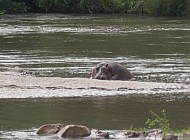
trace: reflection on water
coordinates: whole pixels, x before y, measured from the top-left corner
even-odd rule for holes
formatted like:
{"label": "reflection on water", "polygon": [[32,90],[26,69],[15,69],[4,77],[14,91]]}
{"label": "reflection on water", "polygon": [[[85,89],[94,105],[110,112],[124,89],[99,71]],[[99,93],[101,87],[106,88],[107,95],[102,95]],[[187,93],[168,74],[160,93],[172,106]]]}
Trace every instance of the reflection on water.
{"label": "reflection on water", "polygon": [[[128,129],[132,126],[135,128],[140,127],[147,128],[145,121],[151,117],[149,111],[152,110],[155,112],[160,113],[160,110],[165,109],[171,125],[172,129],[178,130],[179,129],[183,129],[189,127],[190,122],[189,117],[189,109],[190,101],[188,96],[182,96],[177,94],[173,95],[172,94],[169,96],[161,95],[150,95],[146,96],[142,95],[115,96],[113,97],[99,97],[79,98],[45,99],[17,99],[7,100],[9,99],[0,100],[0,105],[2,108],[0,111],[1,115],[0,117],[2,130],[8,130],[5,134],[0,137],[9,137],[13,138],[13,135],[16,137],[20,137],[22,130],[31,129],[27,134],[23,134],[26,138],[26,135],[31,135],[35,136],[34,131],[37,128],[41,125],[48,123],[80,124],[93,128],[115,130],[119,130]],[[12,135],[8,136],[7,132],[11,133]]]}
{"label": "reflection on water", "polygon": [[[176,82],[186,84],[190,84],[190,48],[189,50],[190,42],[190,22],[188,19],[178,18],[173,19],[169,18],[134,17],[117,15],[91,15],[87,16],[75,15],[58,15],[54,14],[40,15],[32,15],[5,15],[0,17],[0,71],[10,71],[17,72],[30,71],[36,76],[82,77],[90,77],[91,70],[94,65],[103,61],[114,61],[127,66],[139,81],[168,82]],[[7,131],[16,129],[27,130],[33,127],[37,127],[45,123],[78,123],[101,129],[121,129],[128,128],[132,125],[135,127],[145,127],[144,123],[148,117],[150,109],[158,112],[162,109],[166,109],[168,113],[171,123],[173,129],[181,129],[189,127],[189,102],[189,97],[187,93],[185,96],[181,95],[170,95],[162,97],[162,95],[136,96],[130,95],[122,97],[96,98],[79,98],[53,99],[9,100],[4,99],[0,100],[0,122],[1,130]]]}
{"label": "reflection on water", "polygon": [[[85,124],[91,127],[97,127],[101,129],[115,128],[120,129],[127,127],[131,125],[145,127],[144,121],[149,115],[149,110],[159,111],[163,108],[165,108],[170,118],[174,121],[179,116],[183,113],[184,115],[184,119],[180,119],[181,122],[190,120],[188,118],[189,114],[188,109],[189,103],[189,97],[184,95],[182,97],[176,94],[177,95],[170,95],[170,97],[155,95],[139,96],[141,95],[135,96],[136,95],[109,97],[82,98],[48,99],[39,99],[35,100],[31,99],[14,99],[10,100],[6,99],[0,101],[1,107],[5,107],[1,111],[1,118],[9,116],[9,121],[2,121],[2,126],[6,129],[16,129],[18,124],[21,128],[34,127],[38,127],[39,124],[50,123],[80,123]],[[172,122],[173,125],[179,127],[184,127],[184,123],[183,125],[178,122]],[[172,116],[171,114],[174,114],[179,111],[181,111],[178,115]],[[19,120],[16,122],[16,126],[12,126],[13,123],[15,123],[14,120]],[[140,120],[136,120],[135,116],[139,116]],[[181,105],[185,105],[183,109],[179,108]],[[75,117],[78,113],[78,118]],[[119,116],[116,119],[115,116]],[[25,114],[23,117],[23,113]],[[185,116],[187,117],[185,120]]]}

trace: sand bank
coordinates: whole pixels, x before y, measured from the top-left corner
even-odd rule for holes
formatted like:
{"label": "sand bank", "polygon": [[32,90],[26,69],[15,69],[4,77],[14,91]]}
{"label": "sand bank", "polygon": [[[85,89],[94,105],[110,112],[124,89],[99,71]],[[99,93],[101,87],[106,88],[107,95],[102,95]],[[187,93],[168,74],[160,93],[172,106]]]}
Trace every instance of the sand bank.
{"label": "sand bank", "polygon": [[100,80],[84,78],[71,78],[49,77],[42,77],[26,76],[20,75],[16,73],[6,73],[0,72],[0,98],[21,98],[52,97],[58,97],[93,96],[105,96],[120,95],[136,93],[140,94],[140,93],[144,94],[167,93],[190,93],[190,88],[186,85],[174,83],[160,83],[150,82],[128,81],[114,81]]}

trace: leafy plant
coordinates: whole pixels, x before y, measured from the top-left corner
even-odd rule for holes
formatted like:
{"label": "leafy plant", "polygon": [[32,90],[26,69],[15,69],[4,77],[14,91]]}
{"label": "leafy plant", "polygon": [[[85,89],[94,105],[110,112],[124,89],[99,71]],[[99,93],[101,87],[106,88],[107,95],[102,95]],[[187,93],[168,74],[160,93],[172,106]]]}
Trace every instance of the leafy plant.
{"label": "leafy plant", "polygon": [[166,111],[164,109],[161,111],[161,115],[159,115],[152,111],[150,111],[151,116],[152,114],[153,119],[149,119],[146,121],[146,125],[147,124],[149,128],[153,128],[160,127],[158,128],[162,129],[163,133],[163,139],[166,135],[166,134],[170,129],[170,124],[168,119],[166,115]]}

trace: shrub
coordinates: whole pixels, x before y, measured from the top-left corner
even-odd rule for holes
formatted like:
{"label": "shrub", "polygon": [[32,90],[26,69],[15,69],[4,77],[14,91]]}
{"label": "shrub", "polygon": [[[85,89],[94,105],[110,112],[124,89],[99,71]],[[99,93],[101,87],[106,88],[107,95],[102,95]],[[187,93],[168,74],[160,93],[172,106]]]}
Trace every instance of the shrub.
{"label": "shrub", "polygon": [[167,132],[169,131],[170,127],[169,121],[166,115],[166,111],[164,110],[162,110],[161,113],[161,115],[156,114],[155,112],[151,111],[150,112],[152,116],[153,117],[154,117],[153,119],[149,119],[146,121],[146,125],[147,124],[149,128],[160,127],[158,128],[162,129],[163,133],[163,137],[165,137]]}
{"label": "shrub", "polygon": [[187,6],[187,0],[155,0],[151,6],[152,6],[152,8],[153,12],[152,10],[153,15],[160,16],[182,16],[186,14]]}
{"label": "shrub", "polygon": [[24,2],[14,2],[11,0],[0,0],[0,11],[4,11],[5,13],[9,13],[13,14],[18,13],[23,13],[27,12],[27,7]]}
{"label": "shrub", "polygon": [[28,11],[31,12],[42,12],[55,13],[53,12],[60,13],[88,13],[92,14],[101,13],[117,13],[138,14],[145,14],[157,16],[185,16],[190,15],[190,1],[188,0],[0,0],[0,14],[3,14],[4,12],[9,13],[23,13]]}

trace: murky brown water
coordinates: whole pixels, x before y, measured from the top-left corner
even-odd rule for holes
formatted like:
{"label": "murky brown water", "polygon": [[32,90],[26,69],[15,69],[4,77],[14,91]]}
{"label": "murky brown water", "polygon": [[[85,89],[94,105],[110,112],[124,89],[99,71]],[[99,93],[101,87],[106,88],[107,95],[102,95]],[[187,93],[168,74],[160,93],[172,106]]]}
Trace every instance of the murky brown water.
{"label": "murky brown water", "polygon": [[[135,17],[119,15],[96,15],[92,16],[70,15],[56,15],[52,14],[42,15],[32,15],[6,15],[0,17],[0,71],[20,72],[25,71],[30,71],[36,76],[84,77],[90,77],[91,68],[97,63],[104,61],[113,61],[118,62],[128,67],[135,76],[138,81],[162,82],[188,84],[190,83],[190,48],[190,23],[189,19],[181,18],[165,18]],[[13,130],[18,130],[16,133],[26,130],[32,130],[45,123],[78,123],[102,129],[119,129],[128,128],[132,125],[135,127],[145,127],[144,121],[150,116],[149,111],[152,110],[158,112],[166,108],[173,129],[183,129],[190,126],[189,115],[190,117],[189,104],[190,104],[189,93],[181,94],[138,96],[134,95],[110,97],[82,98],[42,99],[0,99],[0,128],[5,135],[0,134],[0,138],[3,137],[10,139],[17,137],[25,139],[23,135],[14,136]],[[32,139],[36,139],[29,136],[27,136]]]}

